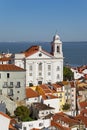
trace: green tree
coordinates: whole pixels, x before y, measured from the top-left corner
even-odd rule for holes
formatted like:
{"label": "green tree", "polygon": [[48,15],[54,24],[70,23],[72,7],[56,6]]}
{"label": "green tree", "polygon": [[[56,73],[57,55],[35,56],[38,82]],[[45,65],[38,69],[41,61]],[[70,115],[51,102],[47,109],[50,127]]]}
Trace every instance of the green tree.
{"label": "green tree", "polygon": [[18,106],[14,112],[15,116],[20,120],[18,121],[28,121],[32,119],[29,117],[29,115],[30,113],[28,108],[25,106]]}
{"label": "green tree", "polygon": [[64,66],[63,73],[63,77],[64,81],[69,80],[69,81],[74,79],[74,75],[72,71],[71,71],[69,67]]}
{"label": "green tree", "polygon": [[65,103],[62,108],[64,110],[69,110],[70,108],[70,104],[66,103]]}

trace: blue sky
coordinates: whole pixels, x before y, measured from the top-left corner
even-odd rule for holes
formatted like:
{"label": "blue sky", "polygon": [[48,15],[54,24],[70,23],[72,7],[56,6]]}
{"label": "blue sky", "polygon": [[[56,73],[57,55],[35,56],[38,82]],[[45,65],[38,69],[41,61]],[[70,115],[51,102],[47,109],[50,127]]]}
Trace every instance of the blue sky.
{"label": "blue sky", "polygon": [[0,41],[51,41],[53,36],[57,32],[60,36],[62,41],[87,41],[87,0],[0,0]]}

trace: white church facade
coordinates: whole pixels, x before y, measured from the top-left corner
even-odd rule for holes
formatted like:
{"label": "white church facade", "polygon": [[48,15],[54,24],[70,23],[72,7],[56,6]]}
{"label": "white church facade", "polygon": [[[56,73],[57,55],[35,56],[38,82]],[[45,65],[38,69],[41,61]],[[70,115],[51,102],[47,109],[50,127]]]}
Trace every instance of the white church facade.
{"label": "white church facade", "polygon": [[53,41],[51,43],[51,53],[46,52],[48,51],[43,50],[41,46],[31,46],[30,48],[23,52],[18,54],[14,54],[13,59],[14,64],[24,69],[26,69],[26,86],[38,85],[39,84],[55,83],[61,81],[63,81],[63,56],[62,47],[62,43],[59,36],[57,35],[56,34],[53,38]]}

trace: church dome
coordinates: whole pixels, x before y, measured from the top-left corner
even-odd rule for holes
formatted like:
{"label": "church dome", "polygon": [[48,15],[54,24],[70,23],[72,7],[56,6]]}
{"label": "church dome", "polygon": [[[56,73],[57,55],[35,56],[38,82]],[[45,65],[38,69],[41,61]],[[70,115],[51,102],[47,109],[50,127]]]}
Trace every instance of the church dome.
{"label": "church dome", "polygon": [[56,40],[60,40],[60,39],[59,35],[56,34],[53,38],[54,42]]}

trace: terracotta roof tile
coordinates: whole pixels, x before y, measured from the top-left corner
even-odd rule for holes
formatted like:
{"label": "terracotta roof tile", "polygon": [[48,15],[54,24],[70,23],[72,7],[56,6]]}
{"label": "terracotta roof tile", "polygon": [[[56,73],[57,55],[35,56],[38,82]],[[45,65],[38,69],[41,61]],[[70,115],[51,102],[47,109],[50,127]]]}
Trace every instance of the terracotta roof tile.
{"label": "terracotta roof tile", "polygon": [[80,107],[83,108],[87,107],[87,102],[85,101],[81,102],[79,102]]}
{"label": "terracotta roof tile", "polygon": [[43,111],[41,110],[45,110],[56,109],[45,104],[37,102],[38,103],[33,103],[33,106],[37,109]]}
{"label": "terracotta roof tile", "polygon": [[25,71],[25,70],[15,65],[11,64],[0,64],[0,71]]}
{"label": "terracotta roof tile", "polygon": [[57,122],[51,121],[51,126],[54,126],[61,130],[70,130],[70,128],[62,126],[61,124]]}
{"label": "terracotta roof tile", "polygon": [[27,49],[24,53],[26,57],[27,57],[39,51],[39,46],[31,46],[31,47]]}
{"label": "terracotta roof tile", "polygon": [[38,93],[30,88],[26,88],[26,98],[30,98],[37,97],[40,95]]}
{"label": "terracotta roof tile", "polygon": [[0,61],[4,62],[2,61],[7,61],[11,60],[11,57],[2,57],[4,58],[0,58]]}
{"label": "terracotta roof tile", "polygon": [[60,120],[68,124],[70,125],[68,126],[72,126],[79,123],[78,122],[78,121],[73,118],[74,117],[69,116],[62,112],[58,113],[56,113],[53,117],[54,122],[55,121]]}
{"label": "terracotta roof tile", "polygon": [[51,54],[46,51],[42,49],[38,49],[41,47],[36,45],[34,46],[32,46],[22,53],[26,54],[24,55],[27,57],[34,54],[40,50],[40,52],[41,52],[49,56],[53,57]]}
{"label": "terracotta roof tile", "polygon": [[6,114],[2,112],[0,112],[0,115],[2,115],[7,118],[11,120],[11,118]]}

